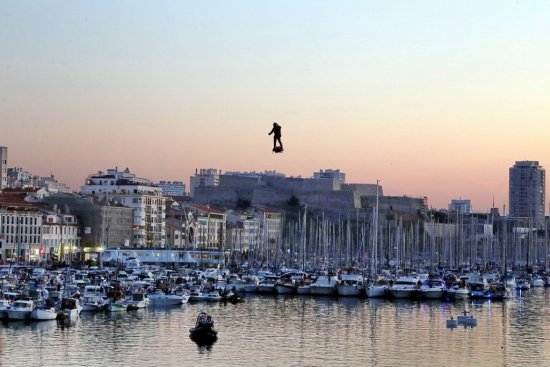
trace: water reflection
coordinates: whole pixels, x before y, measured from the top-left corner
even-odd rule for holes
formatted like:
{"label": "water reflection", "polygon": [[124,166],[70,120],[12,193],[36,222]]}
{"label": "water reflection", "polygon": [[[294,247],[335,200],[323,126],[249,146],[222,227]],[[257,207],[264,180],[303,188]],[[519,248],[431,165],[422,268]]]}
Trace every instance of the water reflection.
{"label": "water reflection", "polygon": [[[407,366],[428,365],[467,365],[480,364],[486,366],[517,365],[550,365],[550,299],[548,290],[533,289],[506,301],[459,301],[455,302],[370,299],[284,296],[249,296],[243,304],[191,304],[178,307],[158,307],[122,313],[88,313],[71,322],[46,321],[42,322],[4,321],[0,324],[2,339],[0,364],[8,366],[78,366],[84,363],[100,367],[106,366],[197,365],[219,366],[236,365],[393,365]],[[213,346],[200,346],[189,339],[189,329],[194,326],[197,314],[203,309],[213,316],[220,338]],[[479,321],[476,328],[446,329],[446,320],[464,312],[470,313]],[[33,346],[32,353],[20,346]]]}

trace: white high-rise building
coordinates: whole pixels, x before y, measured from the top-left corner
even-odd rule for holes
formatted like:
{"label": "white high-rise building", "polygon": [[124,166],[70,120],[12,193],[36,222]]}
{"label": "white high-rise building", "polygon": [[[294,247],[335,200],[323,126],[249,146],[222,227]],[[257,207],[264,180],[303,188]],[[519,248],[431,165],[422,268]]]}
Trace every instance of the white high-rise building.
{"label": "white high-rise building", "polygon": [[102,172],[88,176],[85,185],[81,187],[81,193],[87,195],[91,195],[121,204],[134,210],[133,232],[132,245],[135,247],[156,247],[163,248],[165,245],[165,199],[162,195],[162,190],[147,179],[135,177],[137,176],[130,172],[128,168],[121,173],[116,167],[115,169],[109,169],[106,173]]}
{"label": "white high-rise building", "polygon": [[158,185],[158,187],[162,189],[162,191],[163,195],[168,197],[181,196],[185,196],[186,194],[186,185],[181,181],[161,181]]}
{"label": "white high-rise building", "polygon": [[221,174],[221,170],[210,168],[208,169],[204,169],[196,170],[195,175],[190,177],[190,193],[193,197],[195,188],[201,186],[219,186],[219,177]]}
{"label": "white high-rise building", "polygon": [[0,146],[0,191],[5,188],[7,187],[7,147]]}
{"label": "white high-rise building", "polygon": [[510,167],[509,172],[509,196],[510,216],[517,218],[532,218],[539,224],[543,224],[545,215],[545,171],[538,161],[516,161],[514,166]]}
{"label": "white high-rise building", "polygon": [[470,214],[471,210],[471,201],[466,199],[452,199],[451,203],[449,205],[449,211],[452,212],[463,214]]}

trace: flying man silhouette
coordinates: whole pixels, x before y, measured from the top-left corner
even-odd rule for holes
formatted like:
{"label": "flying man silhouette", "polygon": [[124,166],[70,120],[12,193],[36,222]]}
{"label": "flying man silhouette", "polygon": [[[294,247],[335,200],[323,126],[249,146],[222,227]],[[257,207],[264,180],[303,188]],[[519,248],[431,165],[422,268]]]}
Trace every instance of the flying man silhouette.
{"label": "flying man silhouette", "polygon": [[274,134],[273,141],[273,151],[277,151],[278,150],[277,143],[278,142],[280,147],[280,151],[284,150],[283,149],[283,146],[281,140],[281,126],[275,122],[274,121],[272,130],[270,131],[268,135]]}

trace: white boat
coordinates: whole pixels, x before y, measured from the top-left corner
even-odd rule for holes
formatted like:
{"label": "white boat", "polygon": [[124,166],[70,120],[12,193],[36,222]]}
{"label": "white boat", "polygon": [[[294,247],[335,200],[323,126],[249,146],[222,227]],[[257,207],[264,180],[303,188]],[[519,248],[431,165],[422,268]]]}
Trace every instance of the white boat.
{"label": "white boat", "polygon": [[275,284],[275,292],[278,294],[295,294],[297,291],[297,285],[291,280],[281,280]]}
{"label": "white boat", "polygon": [[280,278],[278,276],[268,275],[259,282],[258,287],[258,292],[261,293],[268,293],[272,294],[275,293],[275,285],[276,281]]}
{"label": "white boat", "polygon": [[532,286],[535,287],[544,287],[545,283],[544,279],[540,276],[535,276],[535,277],[532,282]]}
{"label": "white boat", "polygon": [[444,296],[447,291],[446,283],[442,279],[427,280],[423,281],[419,290],[421,298],[428,299],[440,299]]}
{"label": "white boat", "polygon": [[398,278],[394,284],[390,288],[390,292],[393,298],[412,298],[416,295],[419,288],[418,285],[419,281],[418,277],[414,276],[403,276]]}
{"label": "white boat", "polygon": [[470,297],[475,298],[485,298],[484,293],[488,290],[489,286],[488,282],[486,278],[476,273],[470,273],[468,277],[464,279],[466,284],[470,291]]}
{"label": "white boat", "polygon": [[455,284],[447,290],[448,294],[450,298],[458,300],[459,299],[468,299],[470,296],[470,290],[465,286],[461,286],[459,283]]}
{"label": "white boat", "polygon": [[99,286],[93,285],[88,285],[84,287],[84,288],[81,300],[80,301],[82,308],[82,312],[92,312],[99,311],[104,309],[107,302],[106,300],[107,296],[104,288]]}
{"label": "white boat", "polygon": [[168,296],[163,290],[157,289],[156,291],[148,295],[149,300],[152,305],[178,305],[184,303],[184,295],[177,295],[173,294]]}
{"label": "white boat", "polygon": [[257,276],[249,276],[247,277],[243,277],[243,281],[245,282],[241,288],[242,291],[246,293],[257,293],[259,288],[258,283],[259,285],[259,280]]}
{"label": "white boat", "polygon": [[127,310],[127,307],[128,305],[122,302],[111,302],[106,305],[106,311],[112,313],[119,312],[123,312]]}
{"label": "white boat", "polygon": [[8,315],[8,319],[13,320],[24,320],[29,319],[32,311],[35,307],[34,301],[30,300],[16,300],[13,304],[7,311]]}
{"label": "white boat", "polygon": [[516,287],[516,279],[513,275],[509,274],[505,276],[504,275],[503,281],[506,287],[508,288],[515,289]]}
{"label": "white boat", "polygon": [[525,279],[521,278],[517,278],[519,279],[516,279],[516,283],[515,288],[518,290],[527,290],[531,288],[531,285],[529,281]]}
{"label": "white boat", "polygon": [[82,309],[82,308],[78,299],[74,298],[63,298],[62,300],[60,309],[61,317],[65,319],[73,319],[77,318],[80,313]]}
{"label": "white boat", "polygon": [[0,319],[4,319],[8,318],[7,310],[11,305],[10,301],[6,299],[0,299]]}
{"label": "white boat", "polygon": [[365,287],[365,293],[367,297],[372,298],[379,298],[387,296],[389,291],[390,285],[389,280],[388,280],[384,278],[380,278],[369,284]]}
{"label": "white boat", "polygon": [[363,288],[363,276],[356,274],[342,274],[338,282],[337,283],[336,288],[338,296],[360,296]]}
{"label": "white boat", "polygon": [[34,320],[55,320],[57,317],[57,312],[54,307],[47,307],[37,306],[32,310],[30,318]]}
{"label": "white boat", "polygon": [[223,300],[223,298],[219,293],[217,290],[211,291],[205,291],[195,290],[190,294],[189,299],[189,301],[201,302],[202,301],[210,302],[219,301]]}
{"label": "white boat", "polygon": [[142,292],[136,292],[132,294],[131,299],[128,300],[124,302],[127,305],[128,309],[138,309],[145,308],[149,305],[150,301],[146,294]]}
{"label": "white boat", "polygon": [[322,275],[317,277],[315,282],[311,284],[310,288],[312,295],[319,295],[328,296],[336,294],[336,286],[338,280],[336,276]]}
{"label": "white boat", "polygon": [[310,295],[311,293],[311,287],[310,283],[303,283],[305,284],[300,284],[298,285],[296,290],[297,294],[302,295]]}
{"label": "white boat", "polygon": [[81,312],[95,312],[100,311],[104,309],[106,304],[102,297],[94,296],[84,296],[81,300],[81,304],[82,308]]}
{"label": "white boat", "polygon": [[303,283],[306,275],[303,271],[288,271],[283,274],[275,284],[275,289],[277,294],[296,294],[298,285],[299,284]]}

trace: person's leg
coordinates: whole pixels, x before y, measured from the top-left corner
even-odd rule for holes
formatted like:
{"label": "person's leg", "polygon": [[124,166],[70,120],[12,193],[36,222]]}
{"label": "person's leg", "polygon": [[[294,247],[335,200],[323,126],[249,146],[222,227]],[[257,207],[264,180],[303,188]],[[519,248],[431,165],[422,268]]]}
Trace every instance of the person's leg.
{"label": "person's leg", "polygon": [[275,136],[274,135],[273,142],[273,148],[275,151],[277,141],[277,137]]}
{"label": "person's leg", "polygon": [[280,145],[281,149],[283,148],[283,144],[282,144],[280,136],[279,138],[278,136],[277,140],[279,143],[279,147]]}

